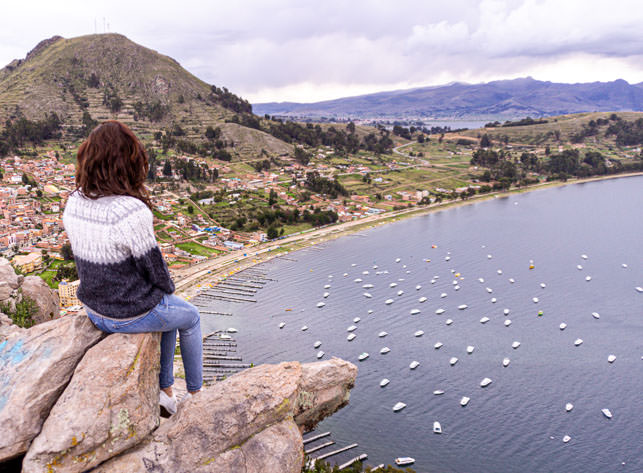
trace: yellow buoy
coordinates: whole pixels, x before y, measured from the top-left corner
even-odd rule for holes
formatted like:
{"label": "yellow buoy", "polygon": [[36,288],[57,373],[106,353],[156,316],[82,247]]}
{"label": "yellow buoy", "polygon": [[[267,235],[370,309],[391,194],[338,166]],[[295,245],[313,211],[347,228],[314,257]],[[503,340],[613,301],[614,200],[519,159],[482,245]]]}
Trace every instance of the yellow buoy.
{"label": "yellow buoy", "polygon": [[455,273],[455,277],[460,277],[460,273]]}
{"label": "yellow buoy", "polygon": [[532,264],[530,264],[529,268],[530,270],[535,268],[536,267]]}

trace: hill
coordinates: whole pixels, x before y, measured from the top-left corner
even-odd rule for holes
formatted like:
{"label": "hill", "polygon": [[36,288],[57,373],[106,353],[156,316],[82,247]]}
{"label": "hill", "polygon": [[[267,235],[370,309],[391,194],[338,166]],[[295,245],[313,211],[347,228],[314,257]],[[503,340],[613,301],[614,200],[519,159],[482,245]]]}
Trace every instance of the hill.
{"label": "hill", "polygon": [[315,118],[326,117],[344,117],[374,119],[380,118],[507,119],[529,116],[536,117],[599,111],[643,111],[643,84],[630,84],[621,79],[610,82],[601,82],[570,84],[539,81],[528,77],[519,79],[497,81],[480,84],[455,83],[443,86],[419,88],[378,93],[313,103],[261,103],[252,105],[256,113],[283,116],[294,116]]}
{"label": "hill", "polygon": [[[6,120],[23,117],[30,120],[41,120],[54,112],[61,121],[63,130],[70,135],[81,135],[97,121],[117,119],[129,124],[136,132],[148,137],[159,130],[173,130],[185,139],[202,139],[208,126],[215,127],[221,126],[239,114],[251,114],[251,104],[226,90],[207,84],[187,71],[175,60],[132,42],[123,35],[110,33],[66,39],[57,35],[41,42],[21,60],[15,60],[0,70],[0,126],[4,126]],[[243,154],[258,154],[263,149],[275,155],[292,152],[292,146],[261,131],[228,122],[220,137],[228,142],[244,142]]]}

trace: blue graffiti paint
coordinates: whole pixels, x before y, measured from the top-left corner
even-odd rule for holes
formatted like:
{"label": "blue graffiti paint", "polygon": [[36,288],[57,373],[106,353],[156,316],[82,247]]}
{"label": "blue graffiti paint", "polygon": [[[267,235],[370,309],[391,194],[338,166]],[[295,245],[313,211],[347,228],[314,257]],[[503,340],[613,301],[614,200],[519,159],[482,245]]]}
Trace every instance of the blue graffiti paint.
{"label": "blue graffiti paint", "polygon": [[23,348],[23,340],[19,339],[16,343],[7,350],[3,350],[0,354],[0,361],[4,362],[4,364],[17,364],[23,361],[27,356],[29,352]]}
{"label": "blue graffiti paint", "polygon": [[0,352],[2,352],[4,348],[7,344],[7,342],[5,339],[4,341],[0,343]]}
{"label": "blue graffiti paint", "polygon": [[0,412],[3,410],[8,400],[6,396],[4,395],[0,395]]}

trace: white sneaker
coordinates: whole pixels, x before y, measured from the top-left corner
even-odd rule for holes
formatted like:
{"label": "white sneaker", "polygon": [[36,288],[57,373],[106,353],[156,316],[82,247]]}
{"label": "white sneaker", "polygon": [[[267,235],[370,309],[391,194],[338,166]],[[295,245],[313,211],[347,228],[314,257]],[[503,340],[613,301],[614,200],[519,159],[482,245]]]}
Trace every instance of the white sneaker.
{"label": "white sneaker", "polygon": [[162,408],[164,408],[168,415],[174,415],[177,411],[177,399],[175,394],[173,393],[172,397],[170,397],[162,390],[160,390],[160,396],[159,403]]}

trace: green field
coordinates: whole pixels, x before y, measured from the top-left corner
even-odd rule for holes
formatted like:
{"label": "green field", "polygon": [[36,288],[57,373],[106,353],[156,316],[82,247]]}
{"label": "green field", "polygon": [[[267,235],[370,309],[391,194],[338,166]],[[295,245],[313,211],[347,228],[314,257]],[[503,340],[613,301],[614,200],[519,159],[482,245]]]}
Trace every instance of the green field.
{"label": "green field", "polygon": [[186,242],[177,244],[176,247],[188,252],[194,255],[204,256],[209,257],[221,253],[220,251],[201,245],[195,242],[189,241],[191,242]]}

